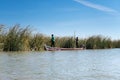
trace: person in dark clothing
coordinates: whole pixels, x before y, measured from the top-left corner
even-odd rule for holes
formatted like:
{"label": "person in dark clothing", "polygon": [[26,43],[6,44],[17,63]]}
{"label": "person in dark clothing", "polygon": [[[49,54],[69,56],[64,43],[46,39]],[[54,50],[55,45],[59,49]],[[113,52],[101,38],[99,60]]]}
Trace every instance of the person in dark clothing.
{"label": "person in dark clothing", "polygon": [[51,47],[55,47],[55,39],[53,33],[51,36]]}
{"label": "person in dark clothing", "polygon": [[76,48],[80,47],[78,45],[78,37],[76,37]]}

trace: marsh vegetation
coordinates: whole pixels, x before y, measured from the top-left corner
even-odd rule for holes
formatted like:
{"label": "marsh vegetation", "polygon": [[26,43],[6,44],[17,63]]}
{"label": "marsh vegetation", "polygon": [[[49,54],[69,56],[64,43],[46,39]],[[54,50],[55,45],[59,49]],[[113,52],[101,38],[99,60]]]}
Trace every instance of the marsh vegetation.
{"label": "marsh vegetation", "polygon": [[[15,26],[8,28],[10,29],[6,29],[6,26],[2,25],[0,25],[0,50],[7,51],[28,51],[32,50],[39,51],[44,50],[44,44],[49,45],[51,44],[50,39],[51,41],[51,37],[45,35],[41,33],[39,33],[33,34],[31,28],[30,30],[30,26],[22,27],[18,24],[17,25],[13,25]],[[86,49],[99,49],[116,48],[120,48],[120,40],[112,40],[108,37],[103,37],[105,36],[96,35],[98,36],[93,36],[83,39],[79,39],[79,47],[81,47],[81,45],[85,45]],[[75,46],[75,41],[74,37],[70,36],[72,37],[56,37],[55,35],[55,45],[56,47],[67,48],[74,48]]]}

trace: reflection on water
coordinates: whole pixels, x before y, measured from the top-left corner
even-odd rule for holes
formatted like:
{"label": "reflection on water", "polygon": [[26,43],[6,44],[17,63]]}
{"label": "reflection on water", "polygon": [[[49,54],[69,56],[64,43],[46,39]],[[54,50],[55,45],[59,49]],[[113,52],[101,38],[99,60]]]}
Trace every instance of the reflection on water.
{"label": "reflection on water", "polygon": [[120,49],[111,49],[109,50],[90,50],[72,51],[65,51],[47,52],[34,52],[14,53],[1,52],[0,55],[0,80],[119,80],[120,78],[120,53],[119,55]]}

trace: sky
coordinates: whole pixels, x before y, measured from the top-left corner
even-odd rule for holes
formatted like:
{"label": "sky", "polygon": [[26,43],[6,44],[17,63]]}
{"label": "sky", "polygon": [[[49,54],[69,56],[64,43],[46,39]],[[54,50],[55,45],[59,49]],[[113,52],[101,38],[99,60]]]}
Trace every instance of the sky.
{"label": "sky", "polygon": [[97,35],[102,35],[106,37],[109,37],[113,39],[120,39],[120,0],[0,0],[0,24],[3,24],[9,27],[14,25],[17,24],[22,24],[20,25],[24,27],[28,25],[29,25],[32,27],[32,31],[35,33],[42,33],[49,36],[52,34],[53,34],[56,36],[77,36],[81,38],[86,38],[90,36]]}

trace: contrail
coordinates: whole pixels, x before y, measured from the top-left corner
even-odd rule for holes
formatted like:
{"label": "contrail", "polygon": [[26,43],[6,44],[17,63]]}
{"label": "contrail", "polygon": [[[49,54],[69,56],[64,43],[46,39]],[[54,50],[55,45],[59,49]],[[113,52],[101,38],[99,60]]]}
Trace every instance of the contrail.
{"label": "contrail", "polygon": [[112,13],[119,13],[115,10],[101,5],[96,4],[83,0],[73,0],[85,6],[96,9],[102,11]]}

